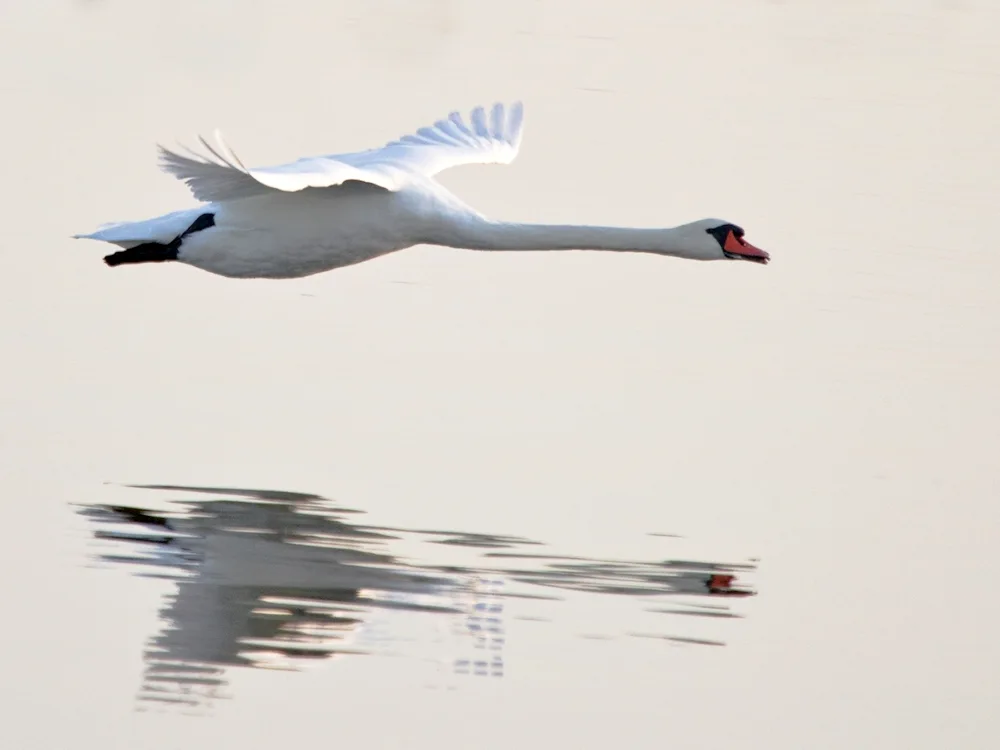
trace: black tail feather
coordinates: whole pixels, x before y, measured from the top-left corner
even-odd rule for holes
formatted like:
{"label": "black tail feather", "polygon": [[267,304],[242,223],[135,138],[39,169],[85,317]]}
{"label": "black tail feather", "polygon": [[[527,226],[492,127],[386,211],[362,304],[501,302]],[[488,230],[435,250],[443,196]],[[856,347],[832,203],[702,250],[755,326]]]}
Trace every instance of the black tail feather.
{"label": "black tail feather", "polygon": [[169,244],[153,243],[145,243],[104,256],[105,263],[109,266],[116,266],[124,264],[171,261],[178,259],[179,242],[175,241]]}
{"label": "black tail feather", "polygon": [[213,213],[206,213],[198,216],[190,227],[169,243],[146,242],[127,249],[116,252],[104,257],[105,263],[110,267],[126,264],[171,261],[177,260],[180,247],[183,239],[191,234],[213,227],[215,222]]}

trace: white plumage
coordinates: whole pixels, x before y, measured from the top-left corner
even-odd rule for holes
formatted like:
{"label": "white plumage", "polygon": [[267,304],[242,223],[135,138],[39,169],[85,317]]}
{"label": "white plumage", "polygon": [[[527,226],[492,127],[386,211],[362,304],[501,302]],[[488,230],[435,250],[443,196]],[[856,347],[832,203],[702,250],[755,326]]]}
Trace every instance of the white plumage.
{"label": "white plumage", "polygon": [[739,226],[711,218],[668,229],[636,229],[608,227],[531,225],[491,221],[466,205],[432,178],[443,170],[465,164],[510,164],[519,152],[523,130],[523,106],[518,102],[508,108],[496,103],[488,113],[481,106],[473,109],[467,122],[457,112],[379,148],[343,154],[307,157],[282,165],[247,168],[216,132],[216,146],[200,139],[207,153],[186,155],[160,147],[162,169],[185,182],[202,205],[144,221],[110,224],[81,237],[109,242],[125,249],[106,257],[108,265],[175,260],[224,276],[279,278],[299,277],[367,260],[420,243],[485,250],[538,250],[581,249],[649,252],[701,260],[732,258],[767,262],[767,254],[745,243]]}
{"label": "white plumage", "polygon": [[161,147],[161,158],[164,169],[187,183],[196,198],[208,202],[226,201],[267,194],[273,190],[296,192],[308,188],[329,188],[353,180],[368,183],[392,192],[403,189],[415,174],[430,177],[449,167],[465,164],[509,164],[515,157],[519,148],[523,119],[523,106],[516,102],[507,113],[501,104],[494,105],[488,123],[483,107],[474,109],[468,126],[457,113],[380,148],[351,153],[301,158],[291,163],[270,167],[246,168],[215,131],[218,149],[201,139],[212,158],[187,157]]}

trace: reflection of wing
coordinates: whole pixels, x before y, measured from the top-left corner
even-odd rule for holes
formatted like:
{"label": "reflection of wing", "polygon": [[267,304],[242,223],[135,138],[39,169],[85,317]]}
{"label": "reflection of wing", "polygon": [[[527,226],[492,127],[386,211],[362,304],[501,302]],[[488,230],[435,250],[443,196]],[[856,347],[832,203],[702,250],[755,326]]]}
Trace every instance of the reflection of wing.
{"label": "reflection of wing", "polygon": [[[156,574],[176,581],[177,589],[159,613],[166,626],[151,639],[140,700],[197,707],[213,701],[227,683],[225,668],[236,666],[296,668],[306,661],[328,659],[344,653],[363,653],[351,644],[376,607],[453,614],[458,611],[442,601],[439,591],[452,580],[402,566],[378,547],[391,537],[379,531],[343,522],[338,516],[352,511],[336,508],[320,497],[287,493],[228,490],[229,500],[213,496],[184,503],[187,512],[163,513],[125,506],[87,507],[80,512],[103,526],[94,536],[109,541],[138,545],[137,553],[102,555],[106,561],[173,571],[173,575]],[[381,601],[370,592],[394,592],[393,601]],[[106,530],[108,524],[125,524],[128,530]],[[209,489],[183,488],[212,495]]]}
{"label": "reflection of wing", "polygon": [[232,200],[278,191],[295,192],[310,188],[329,188],[351,181],[365,182],[390,191],[398,191],[416,174],[430,177],[445,169],[465,164],[507,164],[515,158],[519,149],[523,123],[523,107],[518,101],[507,110],[502,104],[495,104],[488,117],[482,106],[472,110],[468,124],[456,111],[446,118],[378,148],[360,152],[302,158],[290,163],[266,167],[247,168],[225,143],[216,131],[216,147],[201,139],[208,155],[183,155],[161,147],[161,164],[164,170],[187,183],[196,198],[205,202]]}

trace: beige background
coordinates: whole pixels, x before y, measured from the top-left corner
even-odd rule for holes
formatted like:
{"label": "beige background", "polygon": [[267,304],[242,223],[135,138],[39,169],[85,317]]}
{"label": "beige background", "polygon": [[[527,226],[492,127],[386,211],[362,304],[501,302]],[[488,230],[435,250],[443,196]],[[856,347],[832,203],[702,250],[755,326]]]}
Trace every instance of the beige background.
{"label": "beige background", "polygon": [[[0,552],[4,614],[3,745],[13,747],[262,747],[278,741],[384,747],[985,748],[998,745],[995,618],[998,418],[998,86],[1000,11],[988,0],[618,2],[430,1],[285,2],[6,2],[0,34],[3,118],[2,470],[6,534]],[[132,712],[144,643],[154,629],[161,585],[84,568],[85,532],[68,505],[120,497],[105,481],[269,487],[323,493],[365,510],[378,523],[530,535],[591,554],[624,554],[647,531],[674,531],[763,559],[746,619],[726,625],[727,648],[674,648],[649,640],[587,641],[515,623],[508,630],[506,677],[432,691],[407,659],[346,659],[304,674],[240,673],[211,718]],[[230,281],[180,266],[106,269],[101,245],[67,239],[104,221],[144,217],[191,204],[183,186],[157,171],[153,146],[221,127],[243,159],[256,164],[377,145],[454,110],[519,97],[526,103],[526,140],[514,166],[455,169],[442,180],[486,213],[518,220],[669,225],[709,215],[733,220],[774,257],[770,267],[577,253],[502,256],[423,248],[298,282]],[[564,610],[567,632],[611,604]]]}

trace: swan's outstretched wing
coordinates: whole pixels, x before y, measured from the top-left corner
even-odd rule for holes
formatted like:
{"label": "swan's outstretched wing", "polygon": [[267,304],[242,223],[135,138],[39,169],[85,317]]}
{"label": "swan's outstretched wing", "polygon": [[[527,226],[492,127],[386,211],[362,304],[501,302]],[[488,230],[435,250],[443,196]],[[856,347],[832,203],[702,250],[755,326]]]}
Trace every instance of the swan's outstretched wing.
{"label": "swan's outstretched wing", "polygon": [[481,106],[472,110],[468,123],[456,112],[428,127],[372,150],[343,154],[303,158],[284,165],[248,169],[225,144],[218,132],[216,148],[201,138],[209,156],[188,156],[160,147],[161,167],[186,183],[196,198],[206,202],[230,200],[268,193],[273,190],[293,192],[309,188],[333,187],[351,180],[365,182],[393,192],[403,187],[414,173],[431,176],[447,168],[464,164],[507,164],[514,159],[519,149],[523,122],[523,106],[518,102],[508,108],[496,103],[488,114]]}
{"label": "swan's outstretched wing", "polygon": [[189,157],[160,146],[161,165],[164,170],[185,182],[197,200],[209,202],[231,200],[269,193],[275,190],[295,192],[311,187],[319,188],[332,187],[353,180],[366,182],[388,190],[398,190],[401,183],[393,175],[355,167],[335,157],[308,157],[283,165],[248,169],[225,144],[220,134],[216,132],[217,147],[213,147],[204,138],[200,139],[210,155],[203,157],[193,152]]}
{"label": "swan's outstretched wing", "polygon": [[516,102],[508,108],[497,102],[487,114],[483,107],[477,107],[471,111],[468,124],[457,111],[429,126],[391,142],[378,149],[333,157],[360,168],[377,169],[400,168],[430,176],[448,168],[465,164],[508,164],[515,158],[519,150],[523,129],[523,104]]}

